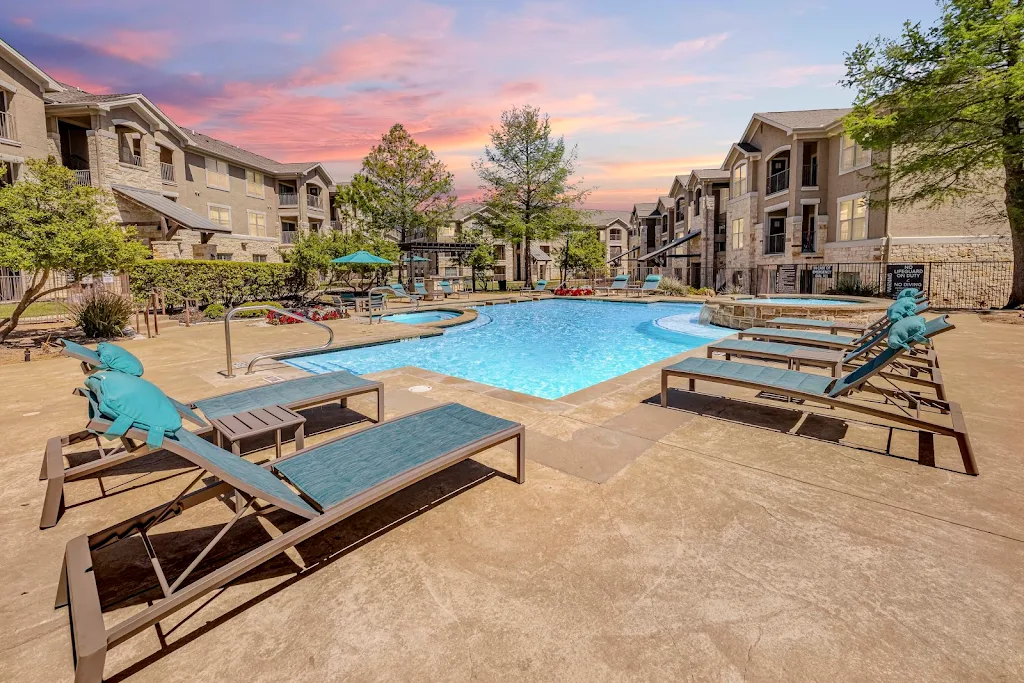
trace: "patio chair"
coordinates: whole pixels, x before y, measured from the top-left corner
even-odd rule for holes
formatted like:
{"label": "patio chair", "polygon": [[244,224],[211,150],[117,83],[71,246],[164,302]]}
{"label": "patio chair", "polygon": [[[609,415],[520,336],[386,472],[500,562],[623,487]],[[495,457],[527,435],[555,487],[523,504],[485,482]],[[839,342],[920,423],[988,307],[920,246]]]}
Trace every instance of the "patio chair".
{"label": "patio chair", "polygon": [[354,292],[344,292],[342,293],[329,295],[332,303],[338,310],[342,317],[349,316],[356,310],[357,303]]}
{"label": "patio chair", "polygon": [[[525,481],[525,431],[522,425],[451,403],[390,420],[369,429],[319,444],[261,466],[238,457],[183,429],[163,438],[163,448],[195,463],[203,472],[171,501],[97,533],[74,537],[67,544],[54,608],[69,607],[76,683],[101,683],[107,651],[214,591],[223,588],[251,570],[365,508],[425,478],[491,448],[515,440],[516,483]],[[108,627],[105,621],[93,564],[93,552],[138,536],[149,552],[159,594],[149,606]],[[158,550],[149,540],[154,528],[202,504],[223,505],[233,501],[231,518],[177,577],[167,577]],[[275,511],[292,513],[272,539],[260,533],[257,546],[238,556],[233,550],[224,558],[208,559],[208,555],[240,519]],[[206,473],[216,478],[214,482],[190,492]],[[146,432],[134,428],[126,434],[133,439],[146,439]],[[102,432],[106,420],[98,417],[90,427]],[[193,572],[204,563],[208,564],[192,579]],[[176,520],[174,526],[181,529],[183,520]]]}
{"label": "patio chair", "polygon": [[449,280],[442,280],[439,282],[439,286],[443,293],[445,297],[461,298],[461,295],[454,288]]}
{"label": "patio chair", "polygon": [[633,288],[629,288],[627,292],[634,292],[639,296],[649,295],[658,290],[662,276],[655,274],[648,274],[640,287]]}
{"label": "patio chair", "polygon": [[[237,391],[187,403],[168,398],[182,417],[200,428],[196,434],[208,433],[210,429],[206,421],[277,405],[296,410],[338,401],[342,408],[347,407],[347,398],[375,391],[377,400],[376,422],[383,420],[382,382],[362,378],[346,371],[337,371]],[[122,438],[118,447],[105,449],[101,438],[103,434],[87,427],[75,433],[49,438],[44,452],[39,479],[48,482],[40,519],[40,528],[49,528],[57,523],[64,498],[64,487],[66,483],[90,477],[115,466],[140,457],[148,451]],[[64,453],[67,446],[94,440],[100,454],[99,458],[73,466],[65,466]],[[81,360],[88,375],[102,368],[93,365],[92,350],[62,339],[65,343],[64,352]],[[76,393],[89,397],[79,388]],[[196,410],[202,411],[202,418],[197,414]]]}
{"label": "patio chair", "polygon": [[542,297],[547,291],[548,281],[543,279],[536,281],[532,289],[525,288],[521,290],[520,294],[533,300],[536,300]]}
{"label": "patio chair", "polygon": [[410,293],[405,289],[403,284],[401,282],[387,285],[395,294],[398,298],[406,298],[411,303],[418,307],[419,303],[423,297],[418,294],[414,294]]}
{"label": "patio chair", "polygon": [[[661,382],[661,406],[668,407],[669,378],[678,377],[687,379],[689,392],[696,392],[696,380],[700,380],[757,390],[791,399],[808,401],[906,425],[919,430],[919,454],[932,453],[935,434],[956,438],[965,470],[969,474],[977,476],[978,472],[961,408],[957,403],[913,394],[889,382],[872,384],[872,380],[885,379],[881,374],[906,352],[906,348],[893,343],[894,332],[909,322],[901,321],[891,329],[889,346],[869,361],[839,378],[784,369],[769,366],[693,357],[663,368]],[[921,418],[921,406],[937,409],[950,415],[951,426]],[[856,402],[852,397],[855,392],[869,392],[883,397],[884,402],[897,410],[882,409],[879,403]],[[954,326],[943,316],[924,324],[925,334],[937,334],[943,328],[950,329]]]}
{"label": "patio chair", "polygon": [[628,291],[628,288],[630,277],[627,273],[626,275],[619,275],[614,278],[610,286],[595,289],[595,291],[604,290],[607,296],[611,296],[613,292],[622,291]]}
{"label": "patio chair", "polygon": [[[855,337],[805,330],[765,327],[755,327],[740,331],[738,335],[740,339],[750,338],[765,341],[787,342],[807,346],[815,346],[835,349],[850,350],[859,346],[880,331],[888,330],[893,321],[887,315],[884,321],[874,327],[866,329],[865,332]],[[928,301],[918,303],[912,314],[919,315],[929,309]]]}

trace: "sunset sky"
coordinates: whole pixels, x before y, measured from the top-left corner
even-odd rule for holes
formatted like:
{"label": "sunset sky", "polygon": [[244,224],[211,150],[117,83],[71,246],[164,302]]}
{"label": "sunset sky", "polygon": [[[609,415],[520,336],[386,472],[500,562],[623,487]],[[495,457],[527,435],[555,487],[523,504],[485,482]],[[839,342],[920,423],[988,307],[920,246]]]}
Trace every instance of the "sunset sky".
{"label": "sunset sky", "polygon": [[579,147],[579,173],[594,190],[589,208],[623,209],[666,193],[673,176],[697,167],[718,166],[754,111],[848,106],[852,95],[835,84],[843,73],[843,52],[877,34],[896,35],[905,19],[930,23],[937,13],[933,0],[796,0],[709,2],[420,2],[415,0],[270,2],[254,0],[180,0],[172,2],[93,0],[5,0],[0,11],[0,36],[56,78],[94,92],[143,92],[179,124],[283,161],[323,160],[338,181],[350,177],[371,145],[395,122],[400,122],[450,166],[461,198],[472,198],[479,190],[470,163],[480,156],[489,130],[505,107],[529,103],[550,114],[555,131]]}

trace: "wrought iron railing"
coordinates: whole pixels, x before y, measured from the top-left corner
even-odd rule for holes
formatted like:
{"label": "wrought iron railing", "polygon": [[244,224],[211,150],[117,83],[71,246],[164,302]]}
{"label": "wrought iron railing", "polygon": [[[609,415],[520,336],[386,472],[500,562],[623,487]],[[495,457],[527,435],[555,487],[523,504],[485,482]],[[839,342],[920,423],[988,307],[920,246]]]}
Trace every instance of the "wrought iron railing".
{"label": "wrought iron railing", "polygon": [[0,111],[0,138],[4,138],[10,140],[17,140],[17,133],[14,115],[9,112]]}
{"label": "wrought iron railing", "polygon": [[785,246],[785,234],[771,234],[766,237],[766,254],[779,254],[783,253]]}
{"label": "wrought iron railing", "polygon": [[770,195],[788,190],[790,185],[790,170],[787,168],[769,176],[767,182],[766,194]]}
{"label": "wrought iron railing", "polygon": [[71,184],[74,186],[89,186],[92,184],[91,179],[91,171],[86,169],[86,170],[73,170],[74,178]]}
{"label": "wrought iron railing", "polygon": [[321,211],[323,210],[323,200],[321,196],[307,193],[306,197],[307,199],[307,206],[316,210]]}
{"label": "wrought iron railing", "polygon": [[802,168],[802,178],[801,183],[802,187],[815,187],[818,185],[817,178],[818,167],[816,162],[811,164],[805,164]]}
{"label": "wrought iron railing", "polygon": [[279,202],[279,206],[286,207],[298,206],[298,197],[296,192],[280,192],[278,196]]}

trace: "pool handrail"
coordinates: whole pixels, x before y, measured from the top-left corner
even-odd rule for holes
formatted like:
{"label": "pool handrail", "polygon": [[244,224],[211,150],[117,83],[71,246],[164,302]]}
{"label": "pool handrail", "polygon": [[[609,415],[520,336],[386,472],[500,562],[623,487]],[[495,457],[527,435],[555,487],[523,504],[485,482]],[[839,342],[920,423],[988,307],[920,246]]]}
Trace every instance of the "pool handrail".
{"label": "pool handrail", "polygon": [[257,355],[248,363],[245,375],[253,374],[253,367],[258,361],[270,358],[277,358],[281,356],[320,350],[330,347],[333,343],[334,337],[334,332],[329,326],[321,322],[312,320],[301,315],[274,306],[264,305],[246,305],[232,308],[225,317],[225,337],[227,364],[226,377],[234,378],[230,329],[230,322],[235,313],[242,311],[260,310],[273,311],[281,315],[312,324],[327,330],[329,337],[327,343],[317,346]]}

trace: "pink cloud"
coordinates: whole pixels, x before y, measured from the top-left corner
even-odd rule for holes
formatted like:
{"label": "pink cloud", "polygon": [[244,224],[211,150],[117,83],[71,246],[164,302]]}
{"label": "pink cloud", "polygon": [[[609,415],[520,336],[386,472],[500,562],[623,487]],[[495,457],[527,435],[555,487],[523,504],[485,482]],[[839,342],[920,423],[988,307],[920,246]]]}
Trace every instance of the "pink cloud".
{"label": "pink cloud", "polygon": [[29,17],[22,16],[20,17],[15,17],[11,19],[11,23],[18,26],[25,27],[29,27],[34,24],[34,20]]}
{"label": "pink cloud", "polygon": [[149,63],[160,62],[168,57],[174,42],[173,36],[169,32],[128,29],[116,29],[93,46],[107,54],[138,63]]}
{"label": "pink cloud", "polygon": [[63,83],[67,83],[86,91],[97,94],[107,94],[112,92],[109,86],[93,80],[89,77],[67,67],[48,68],[47,72],[51,77]]}
{"label": "pink cloud", "polygon": [[537,81],[516,81],[506,83],[502,85],[499,91],[502,96],[515,98],[518,97],[524,97],[541,93],[544,89],[543,84]]}
{"label": "pink cloud", "polygon": [[691,56],[699,53],[713,51],[728,39],[730,34],[726,32],[704,36],[675,43],[660,54],[660,58],[665,60]]}

